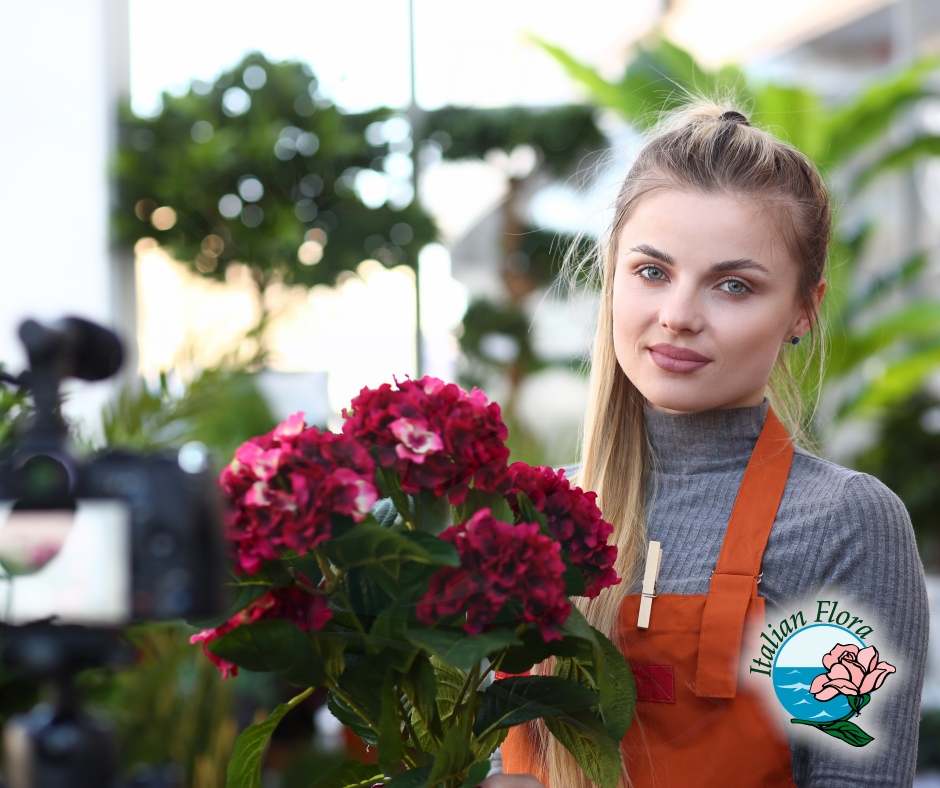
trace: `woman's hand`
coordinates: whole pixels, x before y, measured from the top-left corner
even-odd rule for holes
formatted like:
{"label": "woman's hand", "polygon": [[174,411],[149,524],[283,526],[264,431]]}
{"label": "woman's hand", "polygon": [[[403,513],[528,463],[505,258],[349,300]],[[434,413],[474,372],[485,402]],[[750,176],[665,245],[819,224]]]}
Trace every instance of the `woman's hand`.
{"label": "woman's hand", "polygon": [[479,788],[546,788],[533,775],[519,775],[497,774],[489,777],[480,784]]}

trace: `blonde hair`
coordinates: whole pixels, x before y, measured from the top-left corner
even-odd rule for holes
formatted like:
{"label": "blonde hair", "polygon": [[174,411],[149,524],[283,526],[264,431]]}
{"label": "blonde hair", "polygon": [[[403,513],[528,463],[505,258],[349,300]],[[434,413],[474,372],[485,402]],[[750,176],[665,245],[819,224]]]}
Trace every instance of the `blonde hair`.
{"label": "blonde hair", "polygon": [[[665,189],[754,200],[768,208],[782,235],[789,255],[800,267],[798,298],[811,318],[810,341],[802,354],[803,374],[796,374],[790,364],[791,351],[778,354],[768,393],[775,411],[795,438],[803,434],[806,418],[801,391],[802,379],[814,356],[822,354],[822,342],[817,329],[817,285],[825,271],[831,226],[829,195],[821,176],[809,159],[789,144],[754,126],[730,106],[697,100],[666,116],[638,155],[619,191],[612,225],[588,260],[568,260],[568,272],[571,283],[587,272],[601,289],[598,323],[592,349],[588,405],[582,434],[581,466],[575,480],[583,489],[596,491],[605,519],[614,524],[614,538],[618,548],[617,570],[624,583],[594,600],[580,599],[576,602],[591,624],[615,640],[621,595],[638,583],[646,545],[645,511],[651,456],[643,413],[645,400],[619,366],[614,350],[612,292],[619,234],[641,199],[654,190]],[[593,785],[583,774],[573,758],[540,721],[529,728],[542,754],[551,788],[579,788]],[[620,783],[630,784],[626,773]]]}

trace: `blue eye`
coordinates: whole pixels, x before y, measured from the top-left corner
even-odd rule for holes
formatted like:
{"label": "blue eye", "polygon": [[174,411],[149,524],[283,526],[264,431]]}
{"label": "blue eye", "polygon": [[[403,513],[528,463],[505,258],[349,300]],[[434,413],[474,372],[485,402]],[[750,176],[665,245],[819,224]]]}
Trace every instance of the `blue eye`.
{"label": "blue eye", "polygon": [[636,275],[651,281],[662,281],[666,279],[666,274],[661,268],[651,265],[645,265],[636,272]]}
{"label": "blue eye", "polygon": [[738,295],[744,295],[749,292],[749,288],[742,282],[738,280],[727,280],[721,283],[721,285],[729,294],[737,296]]}

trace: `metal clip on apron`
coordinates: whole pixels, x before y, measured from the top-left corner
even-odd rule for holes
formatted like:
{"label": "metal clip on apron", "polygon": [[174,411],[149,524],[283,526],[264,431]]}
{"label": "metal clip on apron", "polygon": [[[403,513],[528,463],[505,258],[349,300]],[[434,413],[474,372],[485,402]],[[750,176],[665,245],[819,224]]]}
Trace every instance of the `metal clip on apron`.
{"label": "metal clip on apron", "polygon": [[[770,408],[739,489],[707,595],[659,594],[653,602],[648,629],[637,629],[641,595],[626,595],[621,606],[619,640],[633,668],[638,690],[637,716],[621,745],[628,772],[636,788],[689,788],[733,785],[737,788],[795,788],[788,744],[779,717],[772,717],[759,697],[737,688],[738,667],[746,620],[763,625],[765,600],[757,595],[761,561],[789,473],[793,452],[792,441]],[[529,737],[522,728],[513,728],[502,747],[503,766],[506,773],[531,773],[546,783],[544,767],[537,757]]]}

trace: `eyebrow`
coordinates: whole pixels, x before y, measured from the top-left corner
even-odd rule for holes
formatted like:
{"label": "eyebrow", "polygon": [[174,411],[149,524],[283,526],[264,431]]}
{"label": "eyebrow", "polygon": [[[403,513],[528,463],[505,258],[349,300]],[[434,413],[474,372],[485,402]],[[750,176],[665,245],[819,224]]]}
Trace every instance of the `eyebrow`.
{"label": "eyebrow", "polygon": [[[762,264],[749,258],[739,258],[714,264],[710,270],[718,273],[736,270],[756,270],[770,276],[771,272]],[[675,265],[675,259],[667,253],[647,244],[640,244],[630,249],[631,252],[636,252],[661,261],[670,265]]]}

